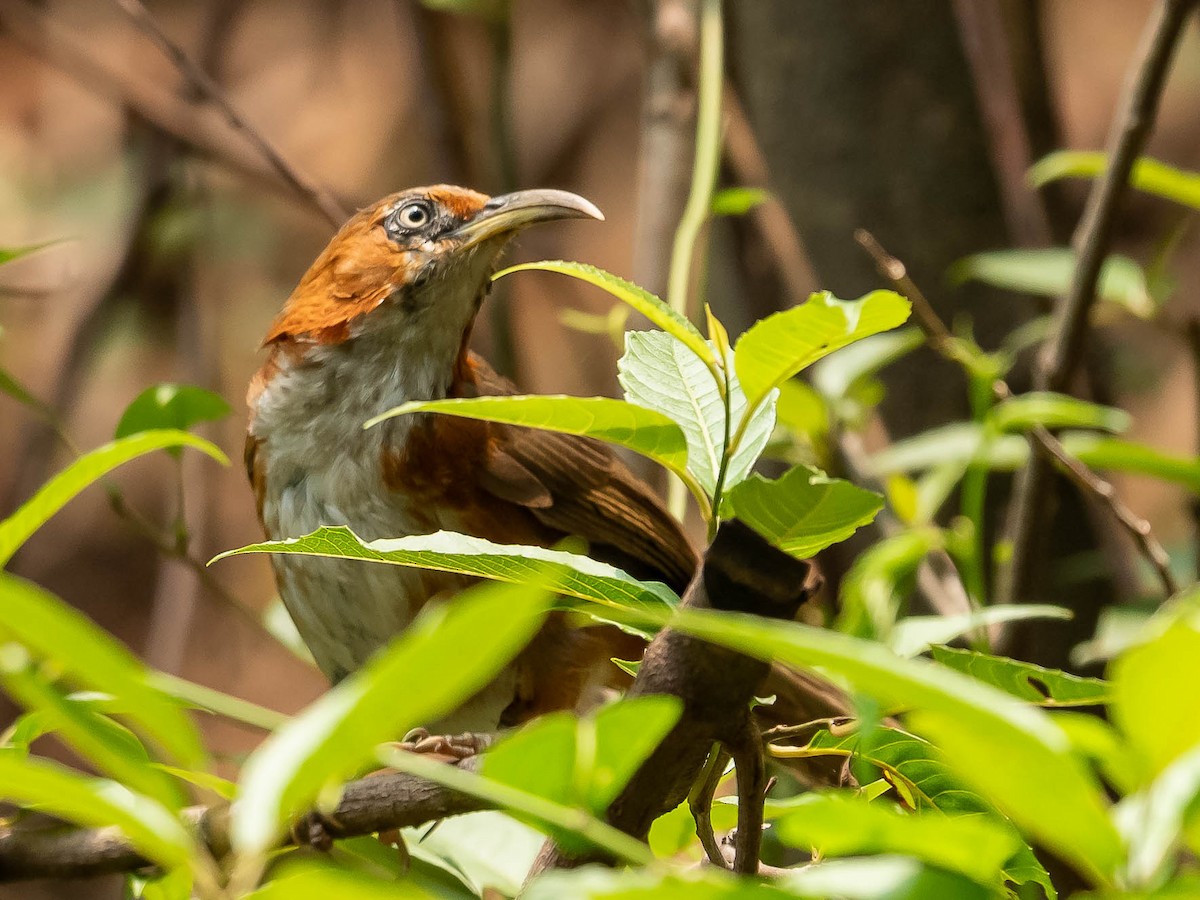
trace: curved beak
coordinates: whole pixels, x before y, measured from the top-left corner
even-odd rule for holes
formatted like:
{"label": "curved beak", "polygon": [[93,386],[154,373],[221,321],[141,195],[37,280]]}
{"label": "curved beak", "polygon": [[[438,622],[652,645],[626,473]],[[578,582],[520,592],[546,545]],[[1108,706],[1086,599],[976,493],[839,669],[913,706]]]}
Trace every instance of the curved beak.
{"label": "curved beak", "polygon": [[473,218],[452,232],[451,236],[460,239],[464,249],[496,236],[513,233],[533,224],[569,218],[588,218],[603,221],[605,217],[593,203],[574,193],[552,189],[534,189],[492,197]]}

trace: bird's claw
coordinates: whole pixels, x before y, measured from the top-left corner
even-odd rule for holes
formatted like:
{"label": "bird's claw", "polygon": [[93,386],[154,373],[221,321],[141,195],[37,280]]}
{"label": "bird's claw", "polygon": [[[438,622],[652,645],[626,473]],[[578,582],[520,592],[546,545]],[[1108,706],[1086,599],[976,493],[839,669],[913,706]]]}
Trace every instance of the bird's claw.
{"label": "bird's claw", "polygon": [[300,847],[310,847],[318,851],[327,853],[332,849],[335,833],[340,830],[340,826],[335,818],[313,810],[292,824],[291,837],[294,844]]}
{"label": "bird's claw", "polygon": [[408,752],[444,756],[456,761],[461,761],[481,753],[493,743],[494,736],[486,733],[465,733],[457,735],[431,735],[426,728],[416,728],[407,733],[397,747]]}

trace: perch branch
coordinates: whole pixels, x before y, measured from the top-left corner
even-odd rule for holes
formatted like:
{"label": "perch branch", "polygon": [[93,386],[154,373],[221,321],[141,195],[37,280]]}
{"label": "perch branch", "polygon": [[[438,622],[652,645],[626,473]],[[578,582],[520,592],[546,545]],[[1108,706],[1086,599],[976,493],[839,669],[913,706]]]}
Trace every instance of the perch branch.
{"label": "perch branch", "polygon": [[[1082,493],[1098,500],[1133,539],[1141,552],[1154,568],[1168,595],[1176,594],[1178,585],[1170,569],[1168,554],[1153,533],[1149,522],[1132,511],[1120,498],[1112,485],[1069,453],[1058,438],[1040,424],[1030,431],[1031,446],[1047,459],[1057,463]],[[855,238],[873,258],[881,274],[911,301],[917,322],[925,333],[932,348],[951,361],[962,362],[964,355],[958,348],[958,343],[938,316],[927,299],[908,274],[903,263],[889,254],[869,232],[859,229]],[[991,386],[997,401],[1013,396],[1010,387],[1004,379],[996,379]]]}
{"label": "perch branch", "polygon": [[349,214],[328,191],[301,173],[233,106],[223,89],[189,57],[187,53],[164,32],[140,0],[114,0],[137,27],[158,47],[194,91],[214,105],[233,128],[247,139],[267,161],[276,173],[297,192],[309,198],[321,211],[335,228],[339,228]]}
{"label": "perch branch", "polygon": [[[91,829],[62,826],[35,829],[9,825],[0,828],[0,883],[37,878],[85,878],[140,869],[150,865],[114,827]],[[406,774],[389,772],[366,777],[348,784],[336,811],[323,822],[331,838],[361,836],[396,828],[409,827],[485,808],[485,804],[474,798],[448,790],[428,780]],[[185,811],[186,820],[217,859],[229,853],[228,806],[196,806]],[[479,758],[473,756],[459,765],[474,768]]]}
{"label": "perch branch", "polygon": [[[1103,177],[1094,184],[1072,242],[1078,257],[1069,291],[1055,311],[1051,338],[1039,356],[1034,379],[1036,389],[1062,392],[1067,387],[1081,357],[1100,272],[1114,232],[1118,206],[1127,187],[1132,168],[1153,127],[1170,64],[1187,19],[1200,0],[1161,0],[1146,30],[1109,139],[1109,162]],[[1013,554],[1005,576],[1001,579],[1000,602],[1017,602],[1027,583],[1037,528],[1047,481],[1044,458],[1034,453],[1017,478],[1008,517]],[[1137,539],[1144,550],[1145,536],[1138,533]],[[1038,440],[1036,433],[1030,433],[1031,443]]]}

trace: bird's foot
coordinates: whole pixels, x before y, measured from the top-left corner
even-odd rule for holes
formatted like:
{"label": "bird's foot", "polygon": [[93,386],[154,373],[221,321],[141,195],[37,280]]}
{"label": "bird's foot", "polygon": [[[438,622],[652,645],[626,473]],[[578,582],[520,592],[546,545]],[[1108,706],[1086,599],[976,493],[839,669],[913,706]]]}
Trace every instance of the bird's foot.
{"label": "bird's foot", "polygon": [[431,735],[426,728],[415,728],[409,732],[396,747],[408,752],[441,756],[457,762],[477,755],[483,752],[494,743],[496,735],[488,733],[466,733],[455,735]]}
{"label": "bird's foot", "polygon": [[327,815],[314,810],[295,822],[291,829],[291,840],[297,847],[310,847],[318,851],[328,853],[332,848],[335,835],[342,830],[339,822],[331,815]]}

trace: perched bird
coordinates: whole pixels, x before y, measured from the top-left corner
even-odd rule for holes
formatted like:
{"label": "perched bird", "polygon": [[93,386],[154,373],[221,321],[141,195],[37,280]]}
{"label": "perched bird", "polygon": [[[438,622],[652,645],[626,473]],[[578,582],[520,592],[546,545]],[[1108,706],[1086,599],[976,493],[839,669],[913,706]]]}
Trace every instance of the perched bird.
{"label": "perched bird", "polygon": [[[560,190],[531,190],[491,198],[464,188],[440,185],[395,193],[351,217],[305,274],[264,338],[269,355],[249,387],[250,422],[245,458],[263,528],[270,539],[298,537],[326,525],[346,525],[367,541],[453,529],[501,543],[549,546],[568,536],[585,539],[591,556],[682,591],[697,565],[697,554],[674,519],[605,444],[589,439],[431,414],[400,416],[364,432],[364,421],[405,401],[516,393],[515,388],[467,348],[472,326],[503,248],[518,231],[535,223],[572,218],[604,219],[592,202]],[[272,559],[282,600],[320,668],[333,682],[347,675],[408,624],[431,598],[449,596],[471,583],[463,576],[372,563],[276,554]],[[619,672],[609,659],[641,652],[628,636],[610,627],[572,628],[557,614],[502,676],[463,707],[430,728],[483,732],[553,709],[571,708]]]}

